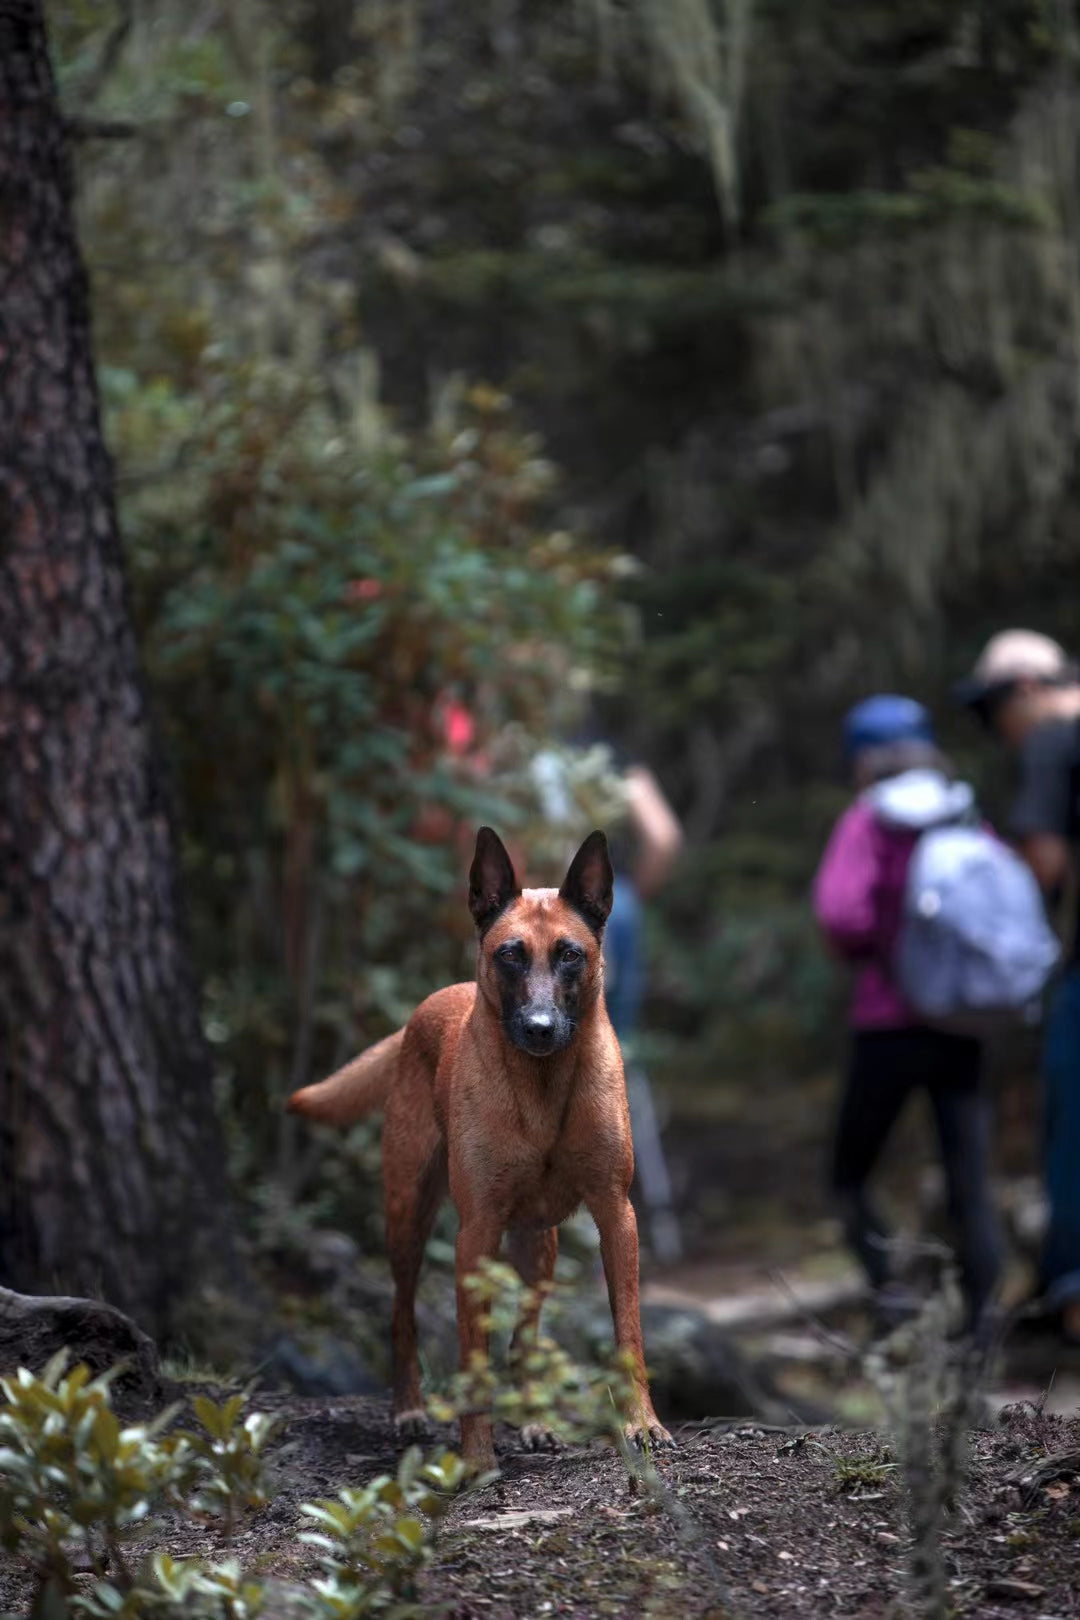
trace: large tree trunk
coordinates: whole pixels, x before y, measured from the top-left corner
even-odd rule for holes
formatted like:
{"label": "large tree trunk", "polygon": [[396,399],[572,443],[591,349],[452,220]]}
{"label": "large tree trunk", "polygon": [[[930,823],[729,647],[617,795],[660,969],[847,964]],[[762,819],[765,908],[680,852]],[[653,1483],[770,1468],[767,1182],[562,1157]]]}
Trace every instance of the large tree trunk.
{"label": "large tree trunk", "polygon": [[174,847],[131,619],[91,353],[87,281],[73,227],[71,167],[48,57],[41,0],[0,0],[0,1281],[19,1288],[102,1294],[155,1333],[166,1331],[197,1281],[222,1278],[233,1266],[222,1147],[211,1095],[211,1074],[178,906]]}

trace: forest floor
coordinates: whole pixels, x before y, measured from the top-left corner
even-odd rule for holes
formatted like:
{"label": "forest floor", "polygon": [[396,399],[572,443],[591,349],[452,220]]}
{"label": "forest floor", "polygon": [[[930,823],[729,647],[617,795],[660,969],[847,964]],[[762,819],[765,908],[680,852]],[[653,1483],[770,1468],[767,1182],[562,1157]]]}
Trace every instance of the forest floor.
{"label": "forest floor", "polygon": [[[653,1456],[662,1492],[633,1491],[619,1455],[605,1447],[573,1448],[552,1455],[526,1452],[512,1429],[498,1430],[500,1479],[459,1498],[443,1524],[433,1561],[420,1580],[423,1611],[459,1620],[540,1620],[546,1616],[707,1617],[718,1620],[793,1620],[802,1616],[895,1620],[904,1590],[908,1543],[904,1480],[886,1427],[852,1415],[874,1410],[871,1385],[818,1363],[809,1388],[817,1398],[830,1389],[839,1422],[784,1428],[742,1418],[672,1424],[676,1447]],[[968,1482],[944,1523],[942,1543],[950,1615],[981,1620],[1023,1616],[1063,1620],[1080,1612],[1080,1365],[1053,1370],[1054,1349],[1043,1346],[1026,1377],[1011,1355],[985,1401],[986,1426],[972,1434]],[[299,1613],[289,1591],[319,1573],[315,1557],[298,1539],[303,1504],[394,1471],[400,1454],[385,1398],[373,1397],[301,1398],[285,1392],[255,1389],[250,1405],[277,1414],[280,1426],[270,1453],[271,1499],[226,1545],[204,1528],[174,1520],[156,1521],[140,1531],[140,1551],[218,1559],[229,1555],[269,1585],[268,1620],[292,1620]],[[800,1367],[789,1341],[813,1335],[814,1324],[787,1321],[768,1327],[768,1311],[780,1308],[765,1281],[739,1294],[725,1268],[698,1265],[652,1281],[645,1294],[703,1302],[730,1319],[741,1311],[750,1336],[734,1335],[743,1348],[767,1356],[772,1344],[776,1368]],[[803,1300],[833,1286],[842,1298],[852,1279],[822,1265],[791,1276],[791,1288]],[[26,1586],[0,1556],[0,1613],[25,1613]],[[454,1446],[453,1430],[436,1428],[431,1443]],[[1045,1474],[1032,1484],[1024,1477],[1041,1465]],[[186,1382],[176,1393],[190,1396],[199,1386]]]}
{"label": "forest floor", "polygon": [[[458,1620],[539,1620],[546,1616],[705,1617],[732,1620],[795,1620],[802,1616],[895,1620],[904,1593],[908,1548],[904,1482],[872,1383],[830,1346],[832,1335],[866,1338],[858,1282],[823,1205],[819,1141],[790,1143],[787,1176],[777,1178],[775,1134],[767,1161],[754,1158],[762,1134],[717,1121],[709,1132],[700,1123],[678,1153],[697,1152],[700,1228],[687,1262],[674,1269],[643,1260],[643,1301],[702,1312],[790,1401],[827,1410],[831,1421],[787,1429],[724,1414],[671,1426],[678,1446],[655,1456],[662,1492],[632,1492],[621,1459],[608,1448],[580,1448],[549,1455],[525,1452],[512,1429],[498,1432],[500,1479],[459,1499],[443,1523],[433,1561],[420,1581],[424,1610]],[[1080,1353],[1064,1357],[1052,1342],[1019,1342],[1001,1358],[984,1403],[986,1426],[971,1435],[970,1475],[941,1533],[949,1611],[958,1620],[1063,1620],[1080,1612]],[[399,1455],[386,1400],[377,1396],[303,1397],[257,1388],[251,1405],[278,1414],[270,1501],[226,1546],[188,1523],[158,1521],[142,1530],[142,1550],[214,1558],[231,1556],[270,1586],[269,1620],[287,1620],[298,1612],[288,1592],[318,1572],[313,1553],[297,1539],[303,1504],[394,1470]],[[0,1614],[25,1612],[25,1585],[0,1554]],[[894,1159],[909,1188],[914,1166],[929,1162],[918,1136],[900,1141]],[[1020,1181],[1000,1183],[1005,1204]],[[452,1430],[435,1431],[437,1441],[454,1445]],[[709,1207],[710,1167],[716,1202]]]}
{"label": "forest floor", "polygon": [[[611,1449],[577,1449],[550,1456],[523,1452],[511,1430],[500,1435],[501,1479],[459,1499],[444,1522],[433,1562],[421,1579],[423,1610],[459,1620],[531,1620],[549,1616],[700,1617],[729,1620],[831,1616],[878,1620],[894,1615],[903,1590],[907,1540],[902,1485],[880,1434],[828,1428],[788,1434],[745,1424],[681,1426],[675,1449],[654,1459],[675,1511],[630,1490],[622,1461]],[[992,1430],[973,1435],[970,1476],[942,1535],[950,1613],[975,1620],[1009,1620],[1021,1615],[1066,1620],[1080,1606],[1080,1481],[1049,1466],[1044,1479],[1026,1491],[1020,1483],[1027,1468],[1071,1447],[1076,1467],[1080,1424],[1024,1405],[1006,1409]],[[394,1469],[397,1450],[385,1401],[357,1396],[321,1401],[272,1396],[258,1404],[277,1411],[282,1424],[272,1460],[272,1500],[225,1547],[190,1525],[146,1527],[142,1548],[184,1556],[234,1557],[269,1584],[271,1620],[296,1613],[287,1589],[317,1573],[314,1556],[296,1537],[301,1504]],[[0,1608],[17,1614],[25,1592],[0,1563]]]}
{"label": "forest floor", "polygon": [[[682,1527],[665,1508],[629,1491],[621,1460],[609,1451],[585,1450],[552,1457],[526,1455],[505,1439],[500,1481],[455,1506],[423,1586],[425,1601],[447,1605],[450,1615],[507,1620],[549,1616],[786,1616],[886,1617],[902,1592],[906,1541],[901,1486],[894,1472],[877,1467],[888,1455],[878,1434],[828,1430],[794,1437],[744,1424],[714,1428],[686,1425],[677,1432],[678,1449],[656,1458],[657,1469],[679,1508]],[[1080,1601],[1080,1485],[1050,1478],[1026,1505],[1014,1480],[1026,1461],[1080,1445],[1080,1424],[1023,1407],[1008,1409],[998,1429],[975,1436],[969,1484],[943,1538],[953,1612],[986,1620],[1019,1614],[1070,1617]],[[303,1488],[332,1491],[346,1469],[388,1467],[393,1450],[384,1410],[367,1402],[290,1409],[288,1436],[299,1443],[288,1468],[303,1471]],[[277,1502],[274,1532],[252,1526],[253,1550],[282,1557],[282,1504]]]}

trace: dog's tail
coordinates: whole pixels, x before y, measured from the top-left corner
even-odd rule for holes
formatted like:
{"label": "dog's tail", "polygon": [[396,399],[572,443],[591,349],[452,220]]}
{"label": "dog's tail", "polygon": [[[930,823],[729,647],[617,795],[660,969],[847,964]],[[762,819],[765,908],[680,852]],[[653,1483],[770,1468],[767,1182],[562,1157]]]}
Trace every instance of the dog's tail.
{"label": "dog's tail", "polygon": [[288,1098],[287,1110],[319,1123],[341,1126],[348,1126],[383,1108],[396,1078],[398,1061],[405,1033],[402,1028],[366,1050],[326,1079],[296,1091]]}

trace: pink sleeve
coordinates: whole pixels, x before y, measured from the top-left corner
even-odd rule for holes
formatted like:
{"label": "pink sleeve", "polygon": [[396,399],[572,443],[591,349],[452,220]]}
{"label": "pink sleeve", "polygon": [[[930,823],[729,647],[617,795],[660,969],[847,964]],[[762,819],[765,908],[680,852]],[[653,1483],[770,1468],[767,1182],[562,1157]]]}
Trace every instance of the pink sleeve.
{"label": "pink sleeve", "polygon": [[840,819],[834,828],[814,881],[813,892],[814,911],[820,927],[835,949],[845,956],[856,957],[865,955],[876,945],[878,921],[875,895],[878,873],[877,827],[872,814],[863,804],[855,803]]}

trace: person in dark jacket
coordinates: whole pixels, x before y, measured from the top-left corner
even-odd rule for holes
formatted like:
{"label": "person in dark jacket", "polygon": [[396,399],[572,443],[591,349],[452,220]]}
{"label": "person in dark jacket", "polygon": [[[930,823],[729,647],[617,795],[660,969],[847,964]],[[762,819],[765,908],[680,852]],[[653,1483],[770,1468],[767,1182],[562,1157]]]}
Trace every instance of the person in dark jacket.
{"label": "person in dark jacket", "polygon": [[1017,759],[1019,780],[1007,827],[1050,903],[1059,910],[1069,964],[1051,1002],[1044,1033],[1042,1072],[1044,1095],[1044,1176],[1050,1216],[1041,1259],[1041,1307],[1046,1318],[1067,1341],[1080,1345],[1080,929],[1076,896],[1080,887],[1080,669],[1056,641],[1031,630],[1010,630],[997,634],[985,647],[970,676],[957,687],[956,696],[982,719],[988,729]]}

